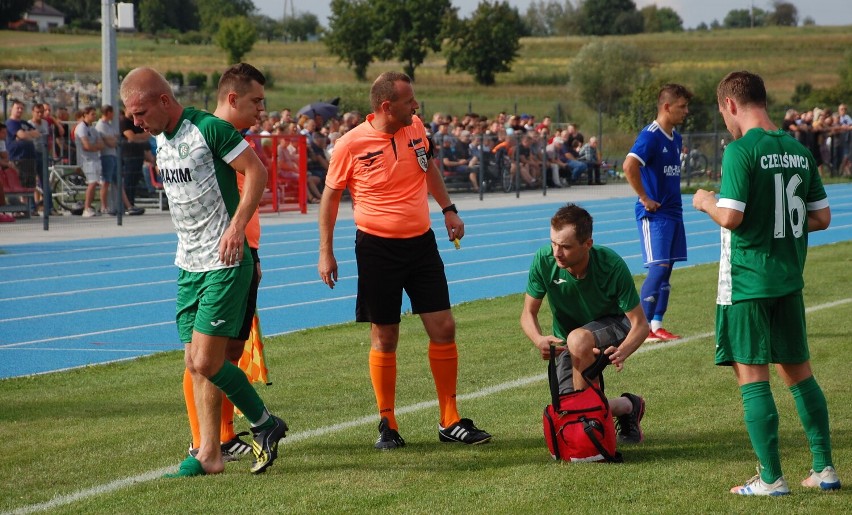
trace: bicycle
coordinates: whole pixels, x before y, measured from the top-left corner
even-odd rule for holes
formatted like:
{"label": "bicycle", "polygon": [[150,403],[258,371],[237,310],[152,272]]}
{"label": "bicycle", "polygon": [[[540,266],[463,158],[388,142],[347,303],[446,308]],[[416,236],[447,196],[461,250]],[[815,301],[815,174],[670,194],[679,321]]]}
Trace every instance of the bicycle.
{"label": "bicycle", "polygon": [[57,165],[50,166],[49,179],[52,199],[58,208],[69,212],[73,214],[82,214],[85,195],[88,184],[85,176],[79,167],[71,165]]}
{"label": "bicycle", "polygon": [[706,178],[710,176],[709,161],[707,157],[698,149],[694,149],[682,156],[681,166],[684,176],[688,178]]}

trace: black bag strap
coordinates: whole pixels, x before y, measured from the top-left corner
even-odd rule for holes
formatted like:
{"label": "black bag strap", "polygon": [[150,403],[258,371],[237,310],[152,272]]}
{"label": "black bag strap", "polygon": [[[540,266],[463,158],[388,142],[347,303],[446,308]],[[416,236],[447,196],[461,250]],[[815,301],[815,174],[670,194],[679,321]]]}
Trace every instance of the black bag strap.
{"label": "black bag strap", "polygon": [[551,345],[550,350],[548,369],[548,377],[551,394],[551,403],[555,409],[558,409],[560,405],[559,398],[559,389],[558,380],[556,372],[556,367],[555,346]]}
{"label": "black bag strap", "polygon": [[612,456],[605,448],[598,438],[597,432],[594,425],[584,420],[583,427],[586,435],[607,462],[618,463],[623,463],[623,458],[621,453],[617,451]]}
{"label": "black bag strap", "polygon": [[[551,394],[551,402],[554,408],[558,411],[560,406],[559,384],[556,369],[556,359],[555,346],[551,344],[550,351],[548,369],[548,377]],[[602,390],[593,383],[584,372],[582,376],[587,384],[599,397],[605,407],[607,414],[609,411],[609,404]]]}

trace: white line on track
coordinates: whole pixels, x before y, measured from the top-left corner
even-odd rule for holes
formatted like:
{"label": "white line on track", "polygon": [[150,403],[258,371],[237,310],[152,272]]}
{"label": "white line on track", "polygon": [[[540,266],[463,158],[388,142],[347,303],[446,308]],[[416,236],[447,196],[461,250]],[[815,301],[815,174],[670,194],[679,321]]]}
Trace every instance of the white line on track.
{"label": "white line on track", "polygon": [[[20,515],[50,510],[99,495],[110,493],[136,484],[155,480],[175,470],[175,465],[124,478],[66,495],[58,496],[47,502],[25,506],[8,513],[16,515]],[[355,419],[314,429],[293,433],[284,440],[283,444],[293,444],[301,441],[352,428],[375,423],[377,415],[368,415]],[[547,374],[539,374],[501,383],[466,394],[457,395],[459,400],[468,400],[481,398],[546,380]],[[706,332],[677,340],[642,346],[635,353],[643,353],[677,346],[697,340],[712,337],[715,332]],[[405,414],[417,412],[437,405],[437,401],[426,401],[398,408],[396,414]],[[852,298],[848,298],[807,308],[806,312],[810,313],[843,305],[852,302]]]}

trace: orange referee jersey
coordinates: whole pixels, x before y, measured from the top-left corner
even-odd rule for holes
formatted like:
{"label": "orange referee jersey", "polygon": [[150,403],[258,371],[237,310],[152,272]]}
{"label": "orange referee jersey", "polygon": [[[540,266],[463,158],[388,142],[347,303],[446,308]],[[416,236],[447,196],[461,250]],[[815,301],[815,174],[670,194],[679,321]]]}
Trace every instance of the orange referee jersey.
{"label": "orange referee jersey", "polygon": [[[256,209],[246,226],[245,231],[245,238],[250,248],[259,249],[260,234],[261,234],[259,219],[259,209]],[[243,190],[244,178],[244,174],[235,171],[239,191],[241,196]]]}
{"label": "orange referee jersey", "polygon": [[422,121],[415,115],[410,126],[404,127],[392,135],[375,130],[371,124],[375,114],[370,114],[364,122],[337,140],[326,178],[326,186],[340,190],[348,187],[353,200],[354,220],[357,228],[372,235],[389,238],[407,238],[419,236],[429,230],[430,224],[426,175],[432,152],[431,143],[426,134]]}

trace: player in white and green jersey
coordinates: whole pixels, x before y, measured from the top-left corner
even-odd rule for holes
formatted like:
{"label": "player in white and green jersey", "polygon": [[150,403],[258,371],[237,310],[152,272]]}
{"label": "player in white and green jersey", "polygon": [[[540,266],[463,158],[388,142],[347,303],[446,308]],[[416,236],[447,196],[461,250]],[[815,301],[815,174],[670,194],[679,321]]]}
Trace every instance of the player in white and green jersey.
{"label": "player in white and green jersey", "polygon": [[[185,361],[192,377],[201,436],[201,442],[197,455],[185,458],[176,476],[188,476],[223,472],[224,466],[220,445],[221,389],[250,422],[254,435],[253,450],[256,459],[250,470],[254,473],[264,472],[277,457],[278,441],[284,437],[287,427],[283,420],[270,414],[243,372],[224,357],[228,339],[236,337],[242,324],[253,264],[245,239],[245,227],[256,210],[266,182],[267,172],[257,156],[230,124],[191,108],[185,108],[177,101],[164,77],[151,68],[137,68],[128,73],[121,86],[121,97],[134,123],[157,137],[158,148],[157,157],[179,242],[175,263],[180,267],[178,282],[177,320],[180,339],[186,344]],[[238,191],[234,170],[245,174],[243,196]]]}
{"label": "player in white and green jersey", "polygon": [[717,202],[713,191],[698,190],[693,199],[694,208],[706,213],[723,228],[717,300],[716,342],[716,364],[732,366],[740,386],[747,430],[760,463],[759,473],[743,485],[730,489],[734,494],[775,496],[789,494],[789,488],[782,474],[778,448],[778,413],[769,385],[769,363],[774,363],[779,374],[791,391],[813,455],[812,470],[801,485],[826,490],[840,489],[840,483],[832,463],[828,411],[824,395],[812,374],[809,358],[802,293],[808,232],[828,228],[831,217],[828,201],[813,158],[809,151],[771,122],[766,110],[766,91],[761,77],[748,72],[732,72],[720,82],[717,92],[720,111],[734,140],[725,150],[720,198]]}
{"label": "player in white and green jersey", "polygon": [[[557,376],[560,394],[585,388],[584,375],[597,382],[604,368],[610,363],[620,370],[625,360],[644,342],[649,330],[634,282],[626,263],[618,254],[608,248],[592,245],[592,218],[586,210],[574,204],[568,204],[559,209],[551,220],[551,244],[543,247],[537,252],[530,267],[521,322],[522,329],[539,351],[543,359],[549,359],[551,345],[557,351]],[[644,400],[637,395],[626,393],[619,397],[608,399],[611,409],[618,422],[618,436],[620,442],[639,443],[643,438],[640,424],[645,408]],[[552,312],[552,335],[543,335],[537,316],[546,295]]]}

